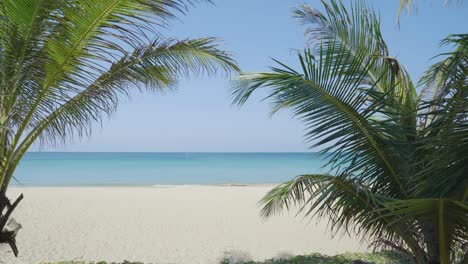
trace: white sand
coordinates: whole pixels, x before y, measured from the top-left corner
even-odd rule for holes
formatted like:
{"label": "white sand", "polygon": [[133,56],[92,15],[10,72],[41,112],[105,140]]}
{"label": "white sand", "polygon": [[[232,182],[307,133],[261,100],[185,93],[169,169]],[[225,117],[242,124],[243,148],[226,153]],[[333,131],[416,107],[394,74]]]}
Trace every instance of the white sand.
{"label": "white sand", "polygon": [[21,254],[17,259],[12,258],[8,247],[3,244],[0,248],[0,260],[4,263],[38,263],[46,261],[72,260],[107,261],[137,260],[147,263],[215,263],[225,256],[233,256],[237,259],[263,260],[267,258],[319,252],[329,254],[365,250],[356,239],[351,239],[346,236],[332,238],[325,232],[326,223],[309,222],[301,217],[294,217],[294,213],[273,217],[265,221],[259,217],[258,201],[272,186],[161,186],[157,187],[103,187],[11,188],[8,194],[11,199],[22,193],[25,197],[16,210],[14,217],[23,226],[16,240]]}

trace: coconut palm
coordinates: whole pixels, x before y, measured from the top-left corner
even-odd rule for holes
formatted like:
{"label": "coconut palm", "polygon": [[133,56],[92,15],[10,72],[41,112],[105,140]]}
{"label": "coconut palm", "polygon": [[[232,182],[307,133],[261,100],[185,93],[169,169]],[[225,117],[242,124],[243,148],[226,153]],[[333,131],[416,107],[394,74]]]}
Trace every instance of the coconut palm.
{"label": "coconut palm", "polygon": [[137,92],[159,92],[174,88],[178,78],[190,73],[198,74],[236,71],[237,67],[230,55],[219,48],[216,39],[207,38],[176,40],[165,37],[160,32],[176,15],[186,13],[188,8],[197,1],[169,0],[1,0],[0,5],[0,158],[0,213],[0,242],[9,243],[16,255],[17,251],[14,239],[19,225],[14,223],[7,224],[10,214],[22,197],[11,203],[6,197],[6,191],[14,175],[16,167],[33,143],[46,144],[63,144],[67,139],[89,135],[92,124],[113,113],[120,100]]}
{"label": "coconut palm", "polygon": [[[294,15],[307,26],[306,36],[309,41],[306,50],[298,52],[299,70],[280,62],[267,73],[243,73],[233,87],[234,102],[242,105],[257,89],[266,88],[267,98],[273,102],[273,111],[290,108],[294,115],[306,124],[306,139],[329,158],[327,173],[299,176],[272,189],[261,201],[263,207],[261,213],[267,217],[287,209],[296,208],[306,216],[329,219],[332,235],[341,230],[356,234],[366,241],[373,241],[375,246],[389,247],[412,255],[418,263],[466,263],[468,248],[468,121],[468,35],[453,35],[444,40],[444,44],[452,46],[453,50],[438,57],[438,62],[428,69],[417,85],[413,83],[406,69],[391,55],[381,34],[379,18],[372,9],[357,1],[348,9],[339,1],[332,0],[328,3],[323,0],[324,12],[305,5],[295,10]],[[418,96],[416,87],[422,87]]]}

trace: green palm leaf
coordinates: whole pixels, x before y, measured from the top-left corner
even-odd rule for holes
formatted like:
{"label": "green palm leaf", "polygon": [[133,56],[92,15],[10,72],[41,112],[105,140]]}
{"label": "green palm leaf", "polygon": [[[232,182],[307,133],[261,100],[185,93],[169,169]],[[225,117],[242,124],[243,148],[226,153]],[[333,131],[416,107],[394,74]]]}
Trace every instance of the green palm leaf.
{"label": "green palm leaf", "polygon": [[39,137],[52,143],[57,140],[63,141],[74,134],[82,135],[90,133],[91,125],[95,122],[99,122],[103,114],[109,115],[114,112],[122,96],[127,96],[131,90],[137,89],[141,91],[145,89],[155,91],[164,91],[174,85],[180,75],[192,74],[215,73],[218,69],[227,72],[238,68],[226,52],[219,50],[213,39],[206,38],[181,41],[168,40],[164,41],[156,41],[148,46],[142,46],[112,65],[106,73],[101,75],[95,82],[79,93],[72,96],[61,98],[64,102],[47,115],[48,116],[40,120],[28,134],[14,153],[13,162],[20,160],[24,154],[35,141]]}
{"label": "green palm leaf", "polygon": [[[428,250],[438,251],[440,258],[440,263],[445,264],[452,263],[456,263],[463,258],[463,254],[467,252],[468,248],[466,238],[468,235],[468,204],[459,201],[441,198],[425,198],[421,199],[413,199],[393,201],[385,204],[384,212],[388,212],[389,216],[397,215],[404,216],[407,221],[418,222],[435,228],[427,229],[425,236],[434,241],[433,247]],[[396,223],[393,225],[399,225],[402,223]]]}
{"label": "green palm leaf", "polygon": [[[9,0],[1,3],[2,29],[1,53],[2,93],[9,95],[0,99],[4,112],[0,122],[0,127],[9,127],[0,132],[3,147],[0,151],[5,162],[0,168],[0,181],[5,191],[20,158],[38,136],[49,141],[63,140],[66,135],[74,134],[83,135],[90,126],[90,122],[99,120],[102,113],[111,113],[117,105],[119,96],[126,95],[132,85],[140,88],[159,89],[173,86],[178,78],[189,73],[202,74],[227,73],[238,69],[229,54],[218,49],[214,39],[187,40],[178,42],[169,39],[165,40],[158,34],[158,29],[179,13],[184,14],[193,1],[171,0],[166,1],[152,0],[115,0],[95,1],[83,0],[61,1],[39,0]],[[79,101],[84,109],[65,111],[52,122],[51,117],[55,111],[64,105]],[[86,101],[73,97],[87,93],[88,87],[100,86],[101,90],[93,92],[94,100]],[[156,41],[148,41],[150,35],[157,35]],[[104,79],[107,83],[107,89],[102,89]]]}
{"label": "green palm leaf", "polygon": [[298,70],[281,63],[270,72],[258,73],[243,73],[233,87],[234,103],[243,104],[260,88],[267,89],[266,99],[273,101],[273,112],[287,108],[306,124],[306,138],[330,157],[328,174],[300,176],[273,189],[262,200],[262,215],[270,216],[283,210],[296,208],[306,216],[328,218],[333,233],[340,229],[355,233],[366,239],[374,239],[378,246],[390,247],[406,253],[410,252],[418,263],[462,263],[467,257],[468,182],[466,178],[468,149],[467,47],[468,43],[466,35],[451,36],[443,42],[454,46],[454,51],[443,55],[443,59],[431,67],[418,84],[425,89],[419,97],[406,70],[391,56],[380,32],[380,22],[372,10],[359,1],[348,10],[341,1],[323,2],[325,13],[305,5],[293,13],[308,27],[306,33],[310,45],[298,57],[300,67]]}
{"label": "green palm leaf", "polygon": [[424,158],[424,168],[419,171],[418,175],[425,184],[420,185],[420,192],[434,197],[447,196],[460,198],[465,196],[465,202],[468,191],[468,181],[466,177],[468,146],[468,92],[467,88],[468,82],[468,34],[451,36],[442,42],[446,44],[454,45],[454,51],[440,55],[443,59],[431,66],[422,78],[420,82],[424,89],[420,97],[419,129],[421,137],[426,141],[425,145],[419,147],[418,150]]}
{"label": "green palm leaf", "polygon": [[296,208],[306,216],[326,219],[329,223],[332,233],[342,230],[351,231],[362,236],[362,240],[378,237],[380,241],[388,241],[402,239],[410,247],[413,252],[417,252],[422,257],[423,250],[419,244],[418,232],[409,225],[403,225],[407,220],[395,214],[386,214],[382,211],[390,201],[388,197],[373,193],[368,186],[350,175],[343,174],[338,176],[328,175],[303,175],[277,186],[267,193],[261,200],[262,207],[261,214],[266,217],[279,213],[284,209],[291,210]]}
{"label": "green palm leaf", "polygon": [[[397,126],[382,128],[379,123],[372,121],[373,117],[387,115],[382,110],[381,99],[375,97],[370,100],[371,92],[375,92],[376,86],[368,86],[367,71],[371,65],[367,64],[363,65],[364,56],[349,53],[347,48],[337,43],[330,43],[332,44],[316,58],[308,51],[298,57],[303,66],[301,74],[283,65],[283,69],[273,68],[273,73],[247,74],[240,75],[240,81],[234,88],[235,101],[242,104],[255,90],[261,87],[267,87],[273,89],[268,97],[274,101],[274,111],[283,108],[291,108],[296,115],[306,122],[308,129],[306,136],[309,141],[318,140],[314,147],[335,143],[330,147],[325,150],[332,153],[332,165],[337,166],[351,161],[351,164],[345,169],[350,173],[366,169],[359,177],[368,180],[392,193],[405,194],[407,190],[404,183],[397,175],[397,160],[391,156],[392,151],[391,146],[386,147],[379,143],[390,138],[397,140],[405,134]],[[385,134],[381,133],[381,129],[386,129]],[[363,107],[370,103],[372,107]]]}

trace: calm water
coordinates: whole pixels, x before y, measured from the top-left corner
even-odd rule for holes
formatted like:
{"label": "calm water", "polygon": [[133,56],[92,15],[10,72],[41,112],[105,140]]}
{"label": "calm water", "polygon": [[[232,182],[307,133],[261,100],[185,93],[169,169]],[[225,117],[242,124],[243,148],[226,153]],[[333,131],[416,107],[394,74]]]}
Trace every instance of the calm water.
{"label": "calm water", "polygon": [[96,185],[146,185],[169,184],[218,184],[241,183],[273,183],[285,181],[301,174],[322,172],[321,166],[326,162],[315,153],[78,153],[37,152],[33,153],[27,153],[18,168],[15,176],[22,185],[29,186],[41,186]]}

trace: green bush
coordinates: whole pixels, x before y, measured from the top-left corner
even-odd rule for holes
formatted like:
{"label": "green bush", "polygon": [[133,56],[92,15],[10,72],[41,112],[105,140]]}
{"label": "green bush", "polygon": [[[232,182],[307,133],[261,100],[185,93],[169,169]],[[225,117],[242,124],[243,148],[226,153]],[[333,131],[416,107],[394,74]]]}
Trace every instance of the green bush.
{"label": "green bush", "polygon": [[55,263],[50,262],[41,264],[143,264],[143,262],[133,262],[125,260],[122,262],[108,262],[104,261],[94,262],[74,261],[69,261],[53,262]]}
{"label": "green bush", "polygon": [[[415,262],[408,258],[402,255],[392,251],[383,251],[385,252],[369,253],[348,253],[331,256],[323,255],[318,253],[314,253],[309,255],[302,255],[296,256],[286,259],[282,258],[277,260],[273,258],[258,262],[254,261],[235,261],[231,258],[227,257],[221,260],[219,264],[415,264]],[[41,263],[44,264],[143,264],[143,262],[132,262],[126,260],[122,262],[108,262],[104,261],[96,262],[70,261],[66,261],[50,263]]]}
{"label": "green bush", "polygon": [[414,262],[406,257],[394,252],[380,252],[378,253],[348,253],[332,256],[328,256],[317,253],[309,255],[294,256],[294,257],[287,259],[270,259],[259,262],[251,261],[237,262],[233,261],[229,258],[224,258],[219,264],[365,264],[414,264]]}

